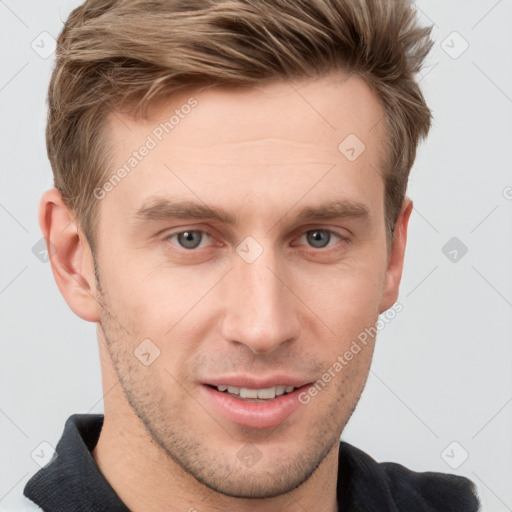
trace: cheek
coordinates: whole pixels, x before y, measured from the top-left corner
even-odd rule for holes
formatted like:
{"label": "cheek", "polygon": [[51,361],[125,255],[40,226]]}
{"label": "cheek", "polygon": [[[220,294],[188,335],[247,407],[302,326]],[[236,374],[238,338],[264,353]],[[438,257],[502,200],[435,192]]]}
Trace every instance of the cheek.
{"label": "cheek", "polygon": [[300,295],[304,300],[319,317],[338,334],[355,334],[360,329],[376,321],[379,311],[384,280],[384,271],[379,261],[373,261],[369,263],[354,264],[322,269],[321,273],[317,271],[308,275],[303,273],[297,279],[297,289],[300,289]]}
{"label": "cheek", "polygon": [[191,310],[216,284],[226,270],[210,266],[206,267],[196,266],[185,268],[164,264],[160,261],[152,264],[149,258],[144,258],[142,253],[132,252],[117,258],[111,258],[102,265],[101,272],[103,289],[108,292],[109,301],[119,315],[135,328],[148,329],[155,332],[165,333]]}

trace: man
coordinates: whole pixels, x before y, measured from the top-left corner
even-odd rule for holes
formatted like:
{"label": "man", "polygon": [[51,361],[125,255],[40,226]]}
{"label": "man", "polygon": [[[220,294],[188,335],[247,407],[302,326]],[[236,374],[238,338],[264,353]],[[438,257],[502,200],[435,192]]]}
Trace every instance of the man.
{"label": "man", "polygon": [[412,5],[400,0],[219,1],[198,0],[194,2],[91,0],[72,12],[58,41],[57,62],[50,84],[47,141],[56,187],[43,195],[39,221],[47,242],[56,283],[74,314],[97,325],[103,379],[105,415],[73,415],[67,423],[54,460],[29,480],[23,493],[44,510],[289,511],[477,511],[473,484],[465,478],[437,473],[415,473],[395,463],[380,463],[339,439],[363,391],[370,367],[378,317],[397,302],[412,203],[404,194],[418,143],[428,132],[431,116],[414,77],[430,47],[429,30],[417,26]]}

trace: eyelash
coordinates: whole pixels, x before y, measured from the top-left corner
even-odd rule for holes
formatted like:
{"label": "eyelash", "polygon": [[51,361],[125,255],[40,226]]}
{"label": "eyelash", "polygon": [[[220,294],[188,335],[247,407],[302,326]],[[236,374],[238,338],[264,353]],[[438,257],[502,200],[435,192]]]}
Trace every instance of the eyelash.
{"label": "eyelash", "polygon": [[[338,242],[349,242],[349,237],[333,230],[325,228],[311,228],[302,232],[297,238],[301,238],[311,232],[315,231],[319,231],[327,233],[332,237],[333,236],[338,238]],[[170,242],[172,238],[177,237],[177,236],[186,232],[193,232],[205,234],[212,239],[216,238],[211,231],[204,229],[183,229],[183,230],[176,232],[170,234],[165,237],[165,240]],[[177,243],[175,244],[171,242],[173,246],[174,245],[179,249],[189,253],[196,252],[203,247],[198,247],[190,249],[185,248],[181,246]],[[324,247],[317,248],[309,246],[310,249],[316,249],[316,252],[326,251],[333,247],[335,244]],[[331,241],[329,239],[329,244]],[[202,239],[200,243],[202,243]]]}

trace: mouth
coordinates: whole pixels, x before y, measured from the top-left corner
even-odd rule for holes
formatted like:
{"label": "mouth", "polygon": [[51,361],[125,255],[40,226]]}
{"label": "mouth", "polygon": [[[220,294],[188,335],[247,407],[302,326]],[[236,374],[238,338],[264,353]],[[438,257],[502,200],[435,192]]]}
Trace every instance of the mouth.
{"label": "mouth", "polygon": [[262,429],[276,427],[289,418],[291,420],[300,414],[304,414],[306,408],[300,407],[299,394],[310,386],[311,382],[305,384],[298,382],[291,383],[287,382],[277,383],[273,385],[264,384],[259,386],[255,385],[236,386],[231,383],[216,383],[210,384],[204,384],[200,387],[206,398],[206,402],[213,412],[219,414],[229,422],[245,427],[256,429]]}

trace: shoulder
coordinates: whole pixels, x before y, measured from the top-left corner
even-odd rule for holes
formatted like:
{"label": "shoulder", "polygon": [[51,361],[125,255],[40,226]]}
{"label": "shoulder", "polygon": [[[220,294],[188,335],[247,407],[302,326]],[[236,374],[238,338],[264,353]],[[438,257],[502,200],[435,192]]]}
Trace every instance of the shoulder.
{"label": "shoulder", "polygon": [[[468,479],[458,475],[435,472],[417,472],[409,469],[400,464],[392,462],[378,462],[361,450],[345,442],[340,442],[340,466],[341,476],[350,474],[350,481],[347,486],[339,482],[339,490],[348,495],[357,502],[364,503],[374,503],[377,508],[379,501],[386,500],[389,506],[386,510],[400,511],[435,512],[478,512],[479,504],[474,483]],[[374,510],[370,507],[363,510]]]}
{"label": "shoulder", "polygon": [[386,475],[393,495],[397,504],[420,501],[429,510],[459,512],[475,512],[479,510],[479,506],[474,483],[462,476],[435,472],[414,472],[397,463],[386,462],[380,464]]}

